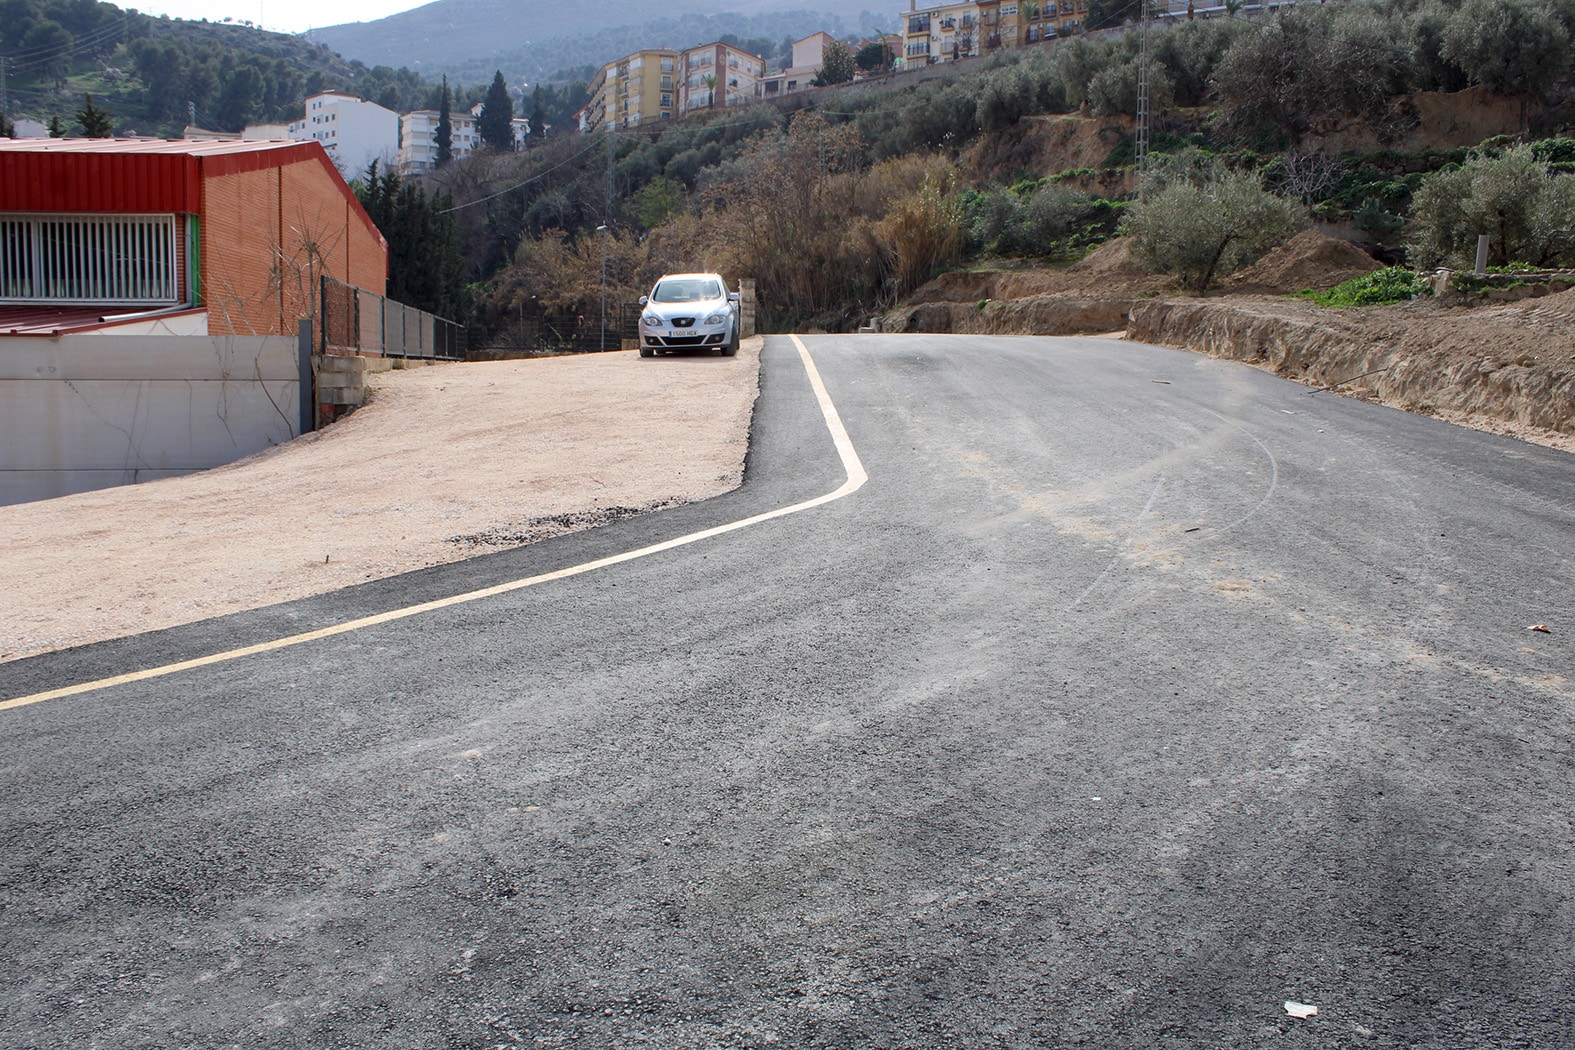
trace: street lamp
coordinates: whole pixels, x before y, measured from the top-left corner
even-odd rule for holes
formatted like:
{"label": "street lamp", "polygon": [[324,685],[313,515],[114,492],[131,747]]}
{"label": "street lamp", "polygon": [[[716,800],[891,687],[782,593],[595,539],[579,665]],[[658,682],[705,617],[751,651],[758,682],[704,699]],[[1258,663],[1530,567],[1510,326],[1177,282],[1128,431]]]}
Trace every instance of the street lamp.
{"label": "street lamp", "polygon": [[[601,239],[601,332],[600,346],[601,350],[606,351],[607,305],[607,251],[606,238],[604,235]],[[600,234],[606,234],[610,228],[606,225],[599,225],[595,230]]]}

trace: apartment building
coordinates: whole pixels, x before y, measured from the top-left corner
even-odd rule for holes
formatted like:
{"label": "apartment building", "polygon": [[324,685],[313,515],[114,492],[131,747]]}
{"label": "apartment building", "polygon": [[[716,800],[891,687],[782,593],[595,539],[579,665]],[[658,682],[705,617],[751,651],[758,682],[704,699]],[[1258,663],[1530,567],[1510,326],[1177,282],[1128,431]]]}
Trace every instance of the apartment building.
{"label": "apartment building", "polygon": [[679,111],[679,72],[684,52],[668,49],[648,49],[624,57],[601,67],[590,86],[591,100],[585,122],[587,129],[595,131],[604,127],[620,128],[672,119]]}
{"label": "apartment building", "polygon": [[[681,109],[685,112],[695,109],[746,104],[761,97],[760,83],[765,76],[765,60],[738,47],[718,42],[682,52],[683,81],[680,90]],[[715,76],[714,86],[707,86],[707,76]]]}
{"label": "apartment building", "polygon": [[[400,117],[400,134],[397,171],[403,176],[417,175],[433,170],[437,165],[437,132],[441,112],[436,110],[418,110]],[[450,112],[451,159],[457,160],[468,156],[482,145],[477,126],[483,103],[472,106],[469,112]],[[526,149],[531,131],[528,118],[514,117],[511,121],[513,137],[513,147],[516,151]]]}
{"label": "apartment building", "polygon": [[1078,31],[1087,13],[1087,0],[970,0],[919,8],[916,0],[910,0],[910,8],[900,16],[903,28],[899,62],[906,67],[950,61],[986,54],[1003,47],[1019,47]]}
{"label": "apartment building", "polygon": [[400,116],[394,112],[355,96],[334,92],[325,92],[306,98],[305,117],[286,126],[288,138],[297,141],[318,141],[343,175],[352,178],[362,173],[375,158],[383,166],[393,163],[398,154],[400,138]]}
{"label": "apartment building", "polygon": [[[437,148],[437,132],[440,116],[439,110],[417,110],[400,117],[400,132],[397,171],[403,176],[422,174],[436,168]],[[454,160],[467,156],[479,146],[479,137],[475,130],[475,117],[461,110],[450,114],[451,155]]]}
{"label": "apartment building", "polygon": [[591,102],[577,117],[582,131],[594,131],[604,127],[619,128],[664,121],[693,110],[746,104],[760,98],[766,74],[764,58],[731,45],[717,42],[685,50],[649,49],[629,55],[601,67],[590,86]]}
{"label": "apartment building", "polygon": [[822,30],[793,42],[789,67],[783,71],[764,77],[761,82],[761,95],[765,98],[774,98],[798,92],[809,87],[823,65],[825,47],[836,39]]}

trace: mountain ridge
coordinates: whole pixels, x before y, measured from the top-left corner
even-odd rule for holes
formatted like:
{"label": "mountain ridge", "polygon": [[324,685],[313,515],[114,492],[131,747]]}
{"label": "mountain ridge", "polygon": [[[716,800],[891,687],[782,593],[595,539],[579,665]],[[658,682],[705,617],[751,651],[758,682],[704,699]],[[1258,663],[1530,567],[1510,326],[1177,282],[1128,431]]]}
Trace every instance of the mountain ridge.
{"label": "mountain ridge", "polygon": [[[309,37],[346,57],[369,65],[408,66],[429,76],[503,65],[499,58],[510,57],[518,74],[539,78],[552,69],[611,60],[618,48],[611,43],[600,58],[592,41],[602,35],[626,41],[630,32],[648,28],[652,37],[660,38],[671,23],[700,24],[701,18],[723,28],[720,34],[756,35],[765,24],[803,27],[806,34],[818,28],[854,32],[895,22],[895,13],[870,8],[870,0],[811,0],[813,7],[781,0],[624,0],[614,11],[592,6],[566,5],[549,0],[438,0],[420,7],[370,22],[344,24],[311,30]],[[689,46],[704,42],[654,39],[644,46]],[[570,54],[556,45],[571,41],[575,44]]]}

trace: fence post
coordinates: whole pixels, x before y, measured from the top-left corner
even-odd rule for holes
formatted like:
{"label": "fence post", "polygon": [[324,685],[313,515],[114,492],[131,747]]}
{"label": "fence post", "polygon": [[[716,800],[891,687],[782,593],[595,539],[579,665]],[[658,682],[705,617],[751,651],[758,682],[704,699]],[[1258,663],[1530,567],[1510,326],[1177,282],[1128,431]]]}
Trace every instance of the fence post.
{"label": "fence post", "polygon": [[739,283],[740,305],[740,319],[741,337],[746,338],[753,337],[756,333],[756,283],[754,279],[740,279]]}
{"label": "fence post", "polygon": [[312,365],[314,338],[312,320],[303,318],[298,324],[298,399],[299,419],[298,436],[315,430],[316,414],[317,416],[314,375]]}

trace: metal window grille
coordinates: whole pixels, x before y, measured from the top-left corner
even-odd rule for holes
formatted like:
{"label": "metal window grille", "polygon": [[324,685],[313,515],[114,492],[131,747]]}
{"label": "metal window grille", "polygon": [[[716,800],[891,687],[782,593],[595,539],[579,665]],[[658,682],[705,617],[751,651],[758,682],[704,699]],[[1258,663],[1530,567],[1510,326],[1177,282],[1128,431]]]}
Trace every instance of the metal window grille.
{"label": "metal window grille", "polygon": [[0,302],[93,303],[149,302],[172,303],[178,302],[178,226],[175,216],[8,216],[0,216]]}

